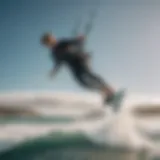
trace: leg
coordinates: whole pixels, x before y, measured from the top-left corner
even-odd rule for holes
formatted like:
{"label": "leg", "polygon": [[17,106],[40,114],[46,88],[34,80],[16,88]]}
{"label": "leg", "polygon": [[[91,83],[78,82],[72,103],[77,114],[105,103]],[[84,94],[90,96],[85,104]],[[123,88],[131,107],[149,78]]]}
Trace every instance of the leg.
{"label": "leg", "polygon": [[82,83],[83,81],[83,86],[85,83],[85,86],[91,89],[96,89],[96,90],[98,89],[106,98],[106,94],[109,98],[110,96],[111,98],[114,93],[115,92],[113,88],[107,84],[105,82],[101,77],[93,73],[90,68],[88,64],[88,58],[87,61],[81,63],[81,65],[79,69],[81,73],[81,77],[80,78]]}
{"label": "leg", "polygon": [[105,83],[105,82],[101,77],[96,75],[93,73],[89,71],[87,71],[85,75],[85,76],[88,80],[88,81],[92,88],[94,88],[100,90],[105,97],[106,97],[106,95],[109,97],[113,95],[114,93],[114,89],[112,87]]}
{"label": "leg", "polygon": [[85,78],[84,73],[80,72],[76,72],[78,73],[74,74],[74,76],[77,82],[78,80],[79,84],[86,88],[89,88],[90,90],[91,87],[87,80]]}
{"label": "leg", "polygon": [[104,103],[108,102],[112,98],[114,94],[114,90],[108,85],[105,83],[103,79],[91,72],[89,72],[91,71],[87,69],[79,72],[76,72],[75,76],[76,80],[78,80],[82,86],[83,85],[86,88],[97,90],[101,92],[104,100]]}

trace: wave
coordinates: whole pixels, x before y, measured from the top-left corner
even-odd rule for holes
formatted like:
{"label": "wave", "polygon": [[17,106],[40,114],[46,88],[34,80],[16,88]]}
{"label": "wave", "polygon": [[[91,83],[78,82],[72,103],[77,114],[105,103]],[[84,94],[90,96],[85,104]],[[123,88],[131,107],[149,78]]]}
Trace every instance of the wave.
{"label": "wave", "polygon": [[1,159],[7,160],[9,159],[13,159],[20,160],[24,159],[28,160],[33,158],[34,157],[38,156],[39,157],[41,152],[43,152],[43,153],[47,151],[60,149],[68,147],[73,148],[78,147],[82,147],[82,146],[86,147],[88,146],[92,146],[92,144],[87,138],[80,134],[71,134],[67,135],[66,133],[58,132],[56,133],[53,134],[55,135],[50,135],[42,137],[32,140],[23,143],[17,146],[12,149],[8,150],[5,152],[1,153],[0,158]]}
{"label": "wave", "polygon": [[[139,134],[137,132],[133,126],[133,122],[126,121],[128,119],[122,119],[127,123],[121,122],[119,124],[119,118],[120,120],[122,115],[118,116],[111,116],[106,119],[93,121],[86,123],[83,119],[80,123],[79,121],[67,127],[62,128],[57,131],[50,131],[50,134],[36,138],[33,138],[29,140],[26,140],[22,143],[6,151],[0,153],[0,159],[7,160],[11,159],[22,160],[20,159],[26,160],[47,159],[46,157],[50,157],[49,159],[58,159],[67,160],[66,155],[71,158],[76,160],[77,159],[81,160],[86,159],[90,159],[95,156],[101,160],[106,159],[109,153],[130,153],[136,150],[152,147],[150,142]],[[125,126],[127,129],[123,129],[121,125]]]}
{"label": "wave", "polygon": [[[117,153],[137,151],[145,148],[151,150],[156,147],[151,138],[151,128],[142,123],[132,114],[131,109],[133,106],[143,102],[141,98],[138,100],[134,98],[127,98],[124,103],[121,112],[116,114],[104,108],[102,108],[99,97],[96,97],[93,102],[93,97],[87,98],[87,96],[83,96],[81,97],[73,95],[52,95],[44,93],[46,94],[13,94],[0,96],[0,105],[1,111],[5,112],[3,119],[0,119],[0,123],[4,126],[6,130],[2,130],[1,136],[4,137],[7,132],[10,132],[9,139],[21,139],[20,143],[17,145],[0,153],[0,159],[7,160],[11,159],[22,160],[36,160],[52,159],[68,159],[76,159],[74,160],[92,159],[95,157],[100,160],[106,159],[110,155],[109,153],[113,151]],[[18,133],[18,130],[22,130],[23,125],[23,132],[15,135],[11,133]],[[26,111],[26,106],[32,112]],[[29,131],[33,131],[33,135],[27,132]],[[48,128],[44,126],[49,124]],[[12,129],[8,130],[7,131],[7,127]],[[156,124],[154,128],[158,128]],[[6,107],[4,111],[4,106]],[[40,133],[43,132],[43,135]]]}
{"label": "wave", "polygon": [[[131,156],[135,155],[135,152],[128,150],[125,149],[127,148],[122,148],[103,145],[99,145],[95,143],[88,139],[88,137],[83,134],[79,133],[73,134],[68,134],[61,132],[57,132],[53,134],[52,134],[42,137],[37,138],[33,140],[28,141],[21,144],[0,154],[0,159],[7,160],[15,159],[18,160],[49,160],[53,159],[64,160],[84,160],[88,159],[93,160],[97,159],[98,160],[105,160],[105,159],[110,157],[121,160],[121,159],[126,160]],[[128,156],[125,155],[127,154]]]}

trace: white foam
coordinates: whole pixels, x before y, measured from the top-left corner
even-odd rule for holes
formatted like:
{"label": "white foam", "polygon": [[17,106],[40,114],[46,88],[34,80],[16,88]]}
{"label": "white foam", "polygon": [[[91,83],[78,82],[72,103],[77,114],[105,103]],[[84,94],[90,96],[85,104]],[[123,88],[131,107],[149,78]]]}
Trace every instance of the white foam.
{"label": "white foam", "polygon": [[[149,148],[153,147],[152,141],[148,137],[141,134],[142,130],[151,134],[151,126],[145,126],[141,121],[141,123],[136,119],[132,115],[131,110],[135,105],[145,103],[160,104],[160,99],[152,97],[148,101],[148,97],[136,95],[127,95],[123,105],[122,111],[118,115],[110,114],[105,110],[102,111],[101,100],[99,96],[93,95],[84,95],[53,93],[14,93],[10,94],[0,94],[0,106],[4,106],[4,103],[8,107],[17,107],[17,105],[21,108],[25,108],[27,107],[34,110],[42,116],[68,116],[77,117],[77,119],[83,118],[80,120],[78,120],[73,123],[68,125],[52,124],[16,124],[0,124],[0,140],[8,139],[12,141],[20,141],[28,138],[32,138],[37,136],[42,135],[59,130],[66,132],[76,132],[78,131],[84,133],[91,140],[96,143],[104,144],[129,148],[136,149],[145,148],[145,147]],[[94,117],[89,120],[84,118],[89,112],[93,112],[95,110],[105,112],[103,117],[98,119],[94,119]],[[159,127],[158,121],[154,128]]]}

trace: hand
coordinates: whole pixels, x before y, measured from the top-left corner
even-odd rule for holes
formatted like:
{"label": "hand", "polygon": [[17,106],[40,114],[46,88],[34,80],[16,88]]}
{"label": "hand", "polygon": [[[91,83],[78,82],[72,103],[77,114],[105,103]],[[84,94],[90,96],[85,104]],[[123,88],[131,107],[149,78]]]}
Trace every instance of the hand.
{"label": "hand", "polygon": [[83,53],[81,54],[84,59],[86,60],[91,59],[91,53],[90,53],[86,52],[88,53]]}
{"label": "hand", "polygon": [[54,71],[52,69],[49,73],[49,77],[51,80],[54,76]]}
{"label": "hand", "polygon": [[78,39],[83,41],[85,38],[85,36],[84,35],[80,35],[77,37]]}
{"label": "hand", "polygon": [[61,63],[56,63],[54,67],[49,73],[49,77],[52,78],[54,77],[52,76],[55,76],[60,68],[61,67]]}
{"label": "hand", "polygon": [[87,59],[91,59],[91,53],[87,53],[85,54]]}

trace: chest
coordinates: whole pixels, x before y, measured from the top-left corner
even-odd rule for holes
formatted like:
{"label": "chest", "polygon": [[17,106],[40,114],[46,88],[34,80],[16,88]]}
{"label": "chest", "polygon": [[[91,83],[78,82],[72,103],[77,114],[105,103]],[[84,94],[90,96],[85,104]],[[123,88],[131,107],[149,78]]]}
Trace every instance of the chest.
{"label": "chest", "polygon": [[64,60],[69,61],[75,59],[75,51],[73,47],[71,47],[73,46],[67,43],[61,45],[57,47],[56,47],[54,51],[55,57],[61,60]]}
{"label": "chest", "polygon": [[70,45],[70,43],[66,42],[62,42],[58,44],[54,49],[55,53],[60,54],[65,54],[63,53],[67,52],[68,49]]}

